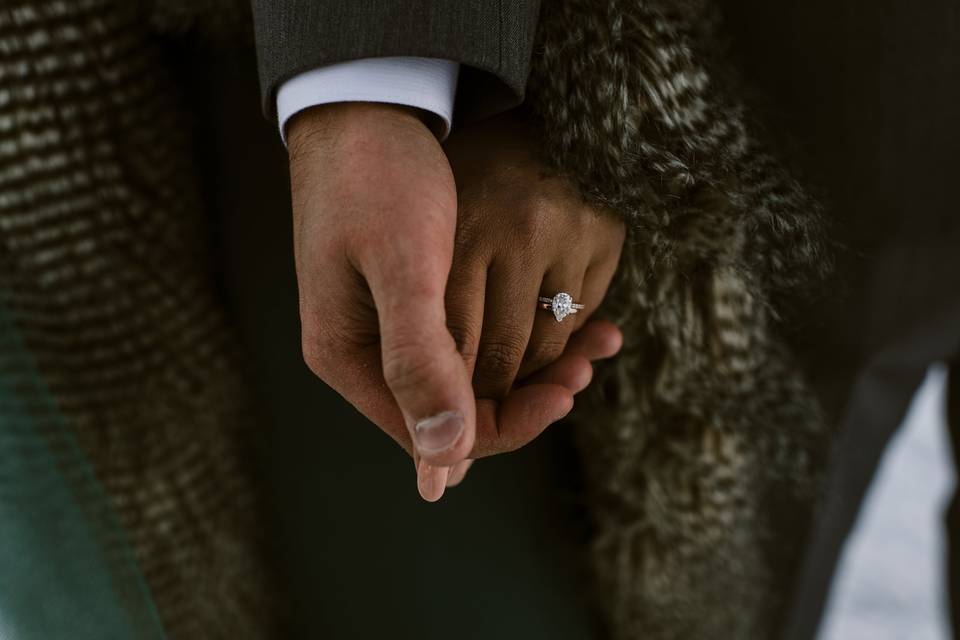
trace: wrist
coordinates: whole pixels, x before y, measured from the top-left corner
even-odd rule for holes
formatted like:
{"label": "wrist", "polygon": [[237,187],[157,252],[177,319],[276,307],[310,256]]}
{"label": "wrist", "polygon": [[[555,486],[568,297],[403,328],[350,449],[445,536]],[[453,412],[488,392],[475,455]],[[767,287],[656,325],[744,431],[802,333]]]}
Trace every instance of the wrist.
{"label": "wrist", "polygon": [[332,143],[368,135],[370,131],[396,127],[407,133],[417,131],[434,138],[429,124],[435,116],[430,113],[414,107],[389,103],[359,102],[342,102],[318,105],[299,112],[290,119],[287,126],[288,149],[291,160],[302,155],[309,149],[327,146]]}

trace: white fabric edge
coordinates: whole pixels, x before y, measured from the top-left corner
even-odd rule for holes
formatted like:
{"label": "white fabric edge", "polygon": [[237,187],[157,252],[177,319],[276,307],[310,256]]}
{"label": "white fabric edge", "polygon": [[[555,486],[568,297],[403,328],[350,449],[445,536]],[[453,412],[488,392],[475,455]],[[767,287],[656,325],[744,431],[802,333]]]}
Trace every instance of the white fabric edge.
{"label": "white fabric edge", "polygon": [[441,141],[448,137],[452,124],[453,110],[460,64],[450,60],[416,57],[383,57],[361,59],[328,65],[299,74],[282,84],[277,93],[277,114],[281,138],[286,146],[286,125],[291,117],[308,108],[324,104],[357,101],[396,104],[419,108],[436,114],[444,125],[439,137]]}

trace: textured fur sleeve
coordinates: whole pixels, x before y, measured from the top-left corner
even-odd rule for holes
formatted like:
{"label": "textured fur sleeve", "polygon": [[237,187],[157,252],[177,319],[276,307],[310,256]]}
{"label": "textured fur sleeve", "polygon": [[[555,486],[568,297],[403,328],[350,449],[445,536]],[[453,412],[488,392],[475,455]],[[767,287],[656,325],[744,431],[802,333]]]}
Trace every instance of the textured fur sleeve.
{"label": "textured fur sleeve", "polygon": [[615,638],[763,638],[773,635],[786,597],[815,495],[825,430],[816,405],[794,365],[777,327],[784,308],[828,271],[819,207],[753,136],[741,103],[732,97],[713,37],[718,20],[707,0],[544,0],[528,91],[528,106],[542,123],[544,157],[554,169],[576,181],[585,197],[628,220],[628,247],[608,303],[627,335],[624,353],[602,374],[592,410],[582,412],[578,431],[596,530],[592,556],[598,599]]}

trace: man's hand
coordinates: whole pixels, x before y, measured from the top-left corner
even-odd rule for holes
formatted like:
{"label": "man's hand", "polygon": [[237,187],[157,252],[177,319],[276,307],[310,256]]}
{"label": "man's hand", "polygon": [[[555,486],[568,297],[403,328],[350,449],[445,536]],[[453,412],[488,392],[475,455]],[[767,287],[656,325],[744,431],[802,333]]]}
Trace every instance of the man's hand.
{"label": "man's hand", "polygon": [[510,450],[526,443],[572,408],[572,392],[561,383],[570,378],[571,363],[559,362],[552,376],[506,395],[496,412],[477,412],[470,373],[447,326],[444,297],[453,255],[457,216],[457,194],[450,166],[438,142],[412,109],[383,104],[345,103],[315,107],[293,118],[288,129],[294,220],[294,246],[299,289],[303,353],[309,368],[415,456],[421,493],[428,499],[438,499],[447,481],[447,468],[469,458]]}

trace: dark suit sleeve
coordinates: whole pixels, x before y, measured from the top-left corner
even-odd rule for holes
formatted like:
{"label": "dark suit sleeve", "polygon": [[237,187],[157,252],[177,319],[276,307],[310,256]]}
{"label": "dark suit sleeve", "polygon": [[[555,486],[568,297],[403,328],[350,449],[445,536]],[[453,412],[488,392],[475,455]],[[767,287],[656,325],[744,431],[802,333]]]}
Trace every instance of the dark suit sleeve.
{"label": "dark suit sleeve", "polygon": [[457,109],[464,109],[468,118],[508,108],[523,100],[540,0],[252,0],[264,111],[270,118],[275,117],[275,92],[283,82],[301,72],[328,64],[367,57],[416,56],[448,59],[462,63]]}

